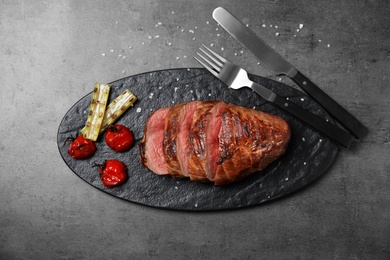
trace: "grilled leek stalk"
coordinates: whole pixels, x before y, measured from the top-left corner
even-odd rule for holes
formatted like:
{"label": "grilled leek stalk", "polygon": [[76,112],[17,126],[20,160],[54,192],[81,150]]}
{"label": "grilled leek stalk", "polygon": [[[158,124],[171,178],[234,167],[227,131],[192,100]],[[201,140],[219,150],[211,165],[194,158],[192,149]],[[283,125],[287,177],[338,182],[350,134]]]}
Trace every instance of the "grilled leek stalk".
{"label": "grilled leek stalk", "polygon": [[129,107],[133,106],[133,104],[137,99],[137,97],[128,89],[126,89],[123,93],[119,95],[116,99],[109,104],[106,110],[100,131],[100,133],[104,132],[107,128],[115,122]]}
{"label": "grilled leek stalk", "polygon": [[106,84],[102,84],[96,83],[94,87],[94,91],[93,91],[87,120],[85,126],[81,131],[82,135],[87,139],[94,141],[96,141],[100,132],[106,109],[108,97],[109,96],[110,86]]}

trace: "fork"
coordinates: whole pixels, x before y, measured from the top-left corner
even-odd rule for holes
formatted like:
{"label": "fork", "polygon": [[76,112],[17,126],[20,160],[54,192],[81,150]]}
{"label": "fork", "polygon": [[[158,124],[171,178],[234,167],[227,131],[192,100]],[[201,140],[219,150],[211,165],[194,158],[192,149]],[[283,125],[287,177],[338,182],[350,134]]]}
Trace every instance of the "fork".
{"label": "fork", "polygon": [[354,136],[333,124],[311,113],[285,98],[277,94],[271,90],[250,80],[246,71],[238,66],[232,63],[207,47],[202,44],[205,49],[199,48],[202,53],[196,52],[198,57],[194,57],[199,63],[215,76],[231,88],[236,90],[245,87],[251,88],[263,98],[267,101],[276,105],[283,109],[322,134],[326,136],[339,145],[343,146],[345,148],[349,148],[352,143],[355,139]]}

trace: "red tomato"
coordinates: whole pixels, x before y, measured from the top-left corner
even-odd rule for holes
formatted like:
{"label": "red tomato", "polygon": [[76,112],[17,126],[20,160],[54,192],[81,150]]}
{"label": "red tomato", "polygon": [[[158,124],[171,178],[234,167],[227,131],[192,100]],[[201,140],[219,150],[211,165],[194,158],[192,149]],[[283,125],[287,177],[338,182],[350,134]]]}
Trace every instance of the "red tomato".
{"label": "red tomato", "polygon": [[133,146],[134,142],[134,139],[133,134],[131,130],[125,126],[121,125],[117,124],[119,125],[114,125],[109,127],[107,130],[105,137],[106,144],[111,148],[117,152],[121,152],[125,151],[129,149]]}
{"label": "red tomato", "polygon": [[82,135],[81,135],[72,141],[68,149],[68,154],[72,157],[76,159],[86,159],[90,157],[95,153],[97,149],[95,144],[92,140],[87,139]]}
{"label": "red tomato", "polygon": [[116,186],[126,181],[127,177],[127,169],[125,165],[121,162],[117,160],[111,159],[113,160],[106,160],[104,164],[100,166],[99,171],[100,169],[101,175],[100,173],[100,178],[104,186],[108,187],[109,188]]}

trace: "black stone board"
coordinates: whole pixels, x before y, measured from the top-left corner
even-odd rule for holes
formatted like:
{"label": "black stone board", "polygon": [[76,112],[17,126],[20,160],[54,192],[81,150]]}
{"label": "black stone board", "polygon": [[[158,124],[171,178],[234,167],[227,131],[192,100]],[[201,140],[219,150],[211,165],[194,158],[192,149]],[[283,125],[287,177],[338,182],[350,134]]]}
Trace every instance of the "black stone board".
{"label": "black stone board", "polygon": [[[230,89],[224,84],[204,69],[192,68],[188,69],[172,69],[144,73],[124,78],[111,83],[110,101],[128,88],[140,99],[115,122],[126,125],[133,131],[136,141],[134,147],[129,151],[122,153],[117,153],[111,150],[104,142],[104,136],[99,137],[96,143],[97,147],[97,152],[92,158],[84,160],[76,160],[70,157],[67,152],[69,143],[64,145],[65,140],[71,136],[77,136],[85,124],[92,92],[85,96],[71,107],[62,120],[58,129],[57,140],[59,151],[64,161],[75,174],[95,188],[119,198],[132,202],[160,208],[191,211],[209,211],[227,209],[233,209],[256,205],[284,196],[304,187],[325,173],[334,160],[339,150],[338,146],[325,137],[308,127],[292,116],[272,104],[265,101],[250,89],[246,88],[238,90]],[[138,144],[142,137],[145,123],[149,115],[156,109],[192,100],[221,100],[238,105],[265,111],[282,117],[290,124],[292,136],[287,152],[262,172],[253,174],[244,180],[227,186],[215,186],[210,183],[192,182],[188,179],[174,179],[169,176],[159,176],[151,172],[140,163]],[[316,103],[300,91],[279,82],[255,75],[249,75],[252,80],[269,88],[315,114],[333,122],[327,113]],[[107,159],[117,159],[125,163],[128,169],[128,180],[120,186],[109,189],[103,186],[99,178],[99,170],[93,164],[102,162]]]}

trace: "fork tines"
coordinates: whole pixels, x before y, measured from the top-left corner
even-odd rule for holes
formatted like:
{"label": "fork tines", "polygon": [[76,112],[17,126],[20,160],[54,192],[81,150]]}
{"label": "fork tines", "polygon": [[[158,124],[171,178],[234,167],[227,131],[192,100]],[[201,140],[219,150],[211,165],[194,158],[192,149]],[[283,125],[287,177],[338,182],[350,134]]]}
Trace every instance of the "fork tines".
{"label": "fork tines", "polygon": [[208,57],[206,57],[197,51],[196,54],[202,59],[198,59],[197,57],[194,57],[197,61],[215,76],[218,76],[218,74],[221,70],[224,65],[227,61],[227,60],[222,57],[221,56],[210,49],[203,44],[202,45],[207,51],[201,48],[199,48],[200,51]]}

